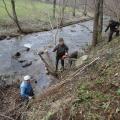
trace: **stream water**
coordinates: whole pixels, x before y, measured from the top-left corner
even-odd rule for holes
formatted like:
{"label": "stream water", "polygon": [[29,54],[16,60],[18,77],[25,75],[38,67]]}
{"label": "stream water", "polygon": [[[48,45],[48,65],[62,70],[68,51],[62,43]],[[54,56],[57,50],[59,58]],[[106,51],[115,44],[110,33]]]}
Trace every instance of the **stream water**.
{"label": "stream water", "polygon": [[[34,78],[38,81],[37,88],[38,89],[42,89],[47,87],[54,81],[56,81],[54,77],[46,75],[45,68],[44,64],[43,63],[40,59],[38,55],[33,52],[37,50],[37,49],[42,50],[47,47],[49,51],[49,52],[53,59],[55,59],[55,53],[52,53],[52,51],[54,47],[55,42],[53,39],[53,32],[57,31],[55,30],[53,31],[43,32],[31,34],[30,35],[22,36],[15,38],[9,39],[11,40],[6,40],[0,41],[0,74],[3,75],[11,75],[14,77],[8,78],[12,80],[17,78],[22,79],[23,75],[24,75],[28,74],[34,76]],[[60,29],[58,33],[57,40],[59,37],[63,37],[70,50],[70,52],[72,52],[76,50],[80,50],[82,46],[83,46],[87,43],[90,44],[92,38],[93,20],[89,21],[73,25],[65,27],[61,30]],[[22,54],[20,58],[21,60],[25,60],[32,61],[32,65],[29,66],[24,68],[21,65],[21,63],[11,57],[18,51],[22,51],[26,48],[24,48],[24,44],[29,44],[27,43],[31,44],[32,47],[28,53],[27,51],[21,52]],[[50,46],[52,47],[49,47],[49,49],[48,46]]]}

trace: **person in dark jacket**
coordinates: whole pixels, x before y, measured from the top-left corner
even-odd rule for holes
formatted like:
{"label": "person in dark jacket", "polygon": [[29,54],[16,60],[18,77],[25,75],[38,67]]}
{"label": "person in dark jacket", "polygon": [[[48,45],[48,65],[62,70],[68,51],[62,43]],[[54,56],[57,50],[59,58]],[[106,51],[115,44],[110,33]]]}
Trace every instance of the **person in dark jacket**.
{"label": "person in dark jacket", "polygon": [[32,99],[32,98],[34,95],[33,89],[31,83],[31,76],[27,75],[25,77],[24,75],[24,80],[22,82],[20,86],[20,93],[22,100],[23,101],[27,100]]}
{"label": "person in dark jacket", "polygon": [[110,20],[108,25],[105,31],[106,33],[110,28],[109,38],[108,42],[110,42],[112,39],[113,34],[116,33],[116,36],[119,36],[119,29],[120,23],[116,21],[112,20]]}
{"label": "person in dark jacket", "polygon": [[64,70],[64,60],[65,56],[69,55],[68,54],[68,50],[69,50],[67,46],[65,44],[63,38],[60,38],[59,40],[59,44],[54,48],[53,52],[56,52],[56,72],[58,69],[58,64],[60,59],[61,61],[62,70]]}

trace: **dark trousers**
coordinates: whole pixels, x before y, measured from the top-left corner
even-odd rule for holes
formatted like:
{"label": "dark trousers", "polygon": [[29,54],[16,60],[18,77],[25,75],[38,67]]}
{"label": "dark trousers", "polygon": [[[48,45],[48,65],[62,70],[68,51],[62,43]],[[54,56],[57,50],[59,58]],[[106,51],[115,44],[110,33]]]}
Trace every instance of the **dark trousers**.
{"label": "dark trousers", "polygon": [[[24,101],[27,102],[29,101],[29,98],[24,96],[21,96],[21,99],[23,103]],[[34,96],[34,92],[32,88],[29,94],[29,96],[33,97]]]}
{"label": "dark trousers", "polygon": [[29,95],[30,96],[32,96],[30,97],[34,96],[34,92],[32,88]]}
{"label": "dark trousers", "polygon": [[114,33],[116,33],[116,36],[119,36],[119,30],[117,29],[113,30],[110,30],[109,37],[108,43],[109,42],[113,39],[112,38]]}
{"label": "dark trousers", "polygon": [[61,64],[63,70],[64,68],[64,59],[63,61],[62,57],[56,56],[56,72],[58,69],[59,60],[61,60]]}
{"label": "dark trousers", "polygon": [[30,98],[26,97],[21,96],[21,102],[25,102],[28,103],[29,99]]}

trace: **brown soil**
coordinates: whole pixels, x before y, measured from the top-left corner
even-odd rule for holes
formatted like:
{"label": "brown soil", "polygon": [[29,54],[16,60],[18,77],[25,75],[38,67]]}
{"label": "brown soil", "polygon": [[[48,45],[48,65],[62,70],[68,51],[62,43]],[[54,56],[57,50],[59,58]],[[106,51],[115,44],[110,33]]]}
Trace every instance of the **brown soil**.
{"label": "brown soil", "polygon": [[19,120],[21,114],[20,112],[20,108],[22,108],[22,106],[23,106],[19,97],[19,90],[17,85],[8,85],[6,86],[5,86],[1,88],[0,89],[0,120]]}

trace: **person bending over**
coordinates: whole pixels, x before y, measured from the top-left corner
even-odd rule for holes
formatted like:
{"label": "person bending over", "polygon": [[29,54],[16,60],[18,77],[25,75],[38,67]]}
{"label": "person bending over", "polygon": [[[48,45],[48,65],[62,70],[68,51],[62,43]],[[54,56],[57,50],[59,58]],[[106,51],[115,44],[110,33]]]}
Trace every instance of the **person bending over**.
{"label": "person bending over", "polygon": [[22,100],[23,101],[27,100],[32,99],[32,98],[34,95],[33,89],[31,83],[31,78],[32,80],[31,76],[27,75],[25,77],[24,75],[24,80],[22,82],[20,86],[20,93]]}

